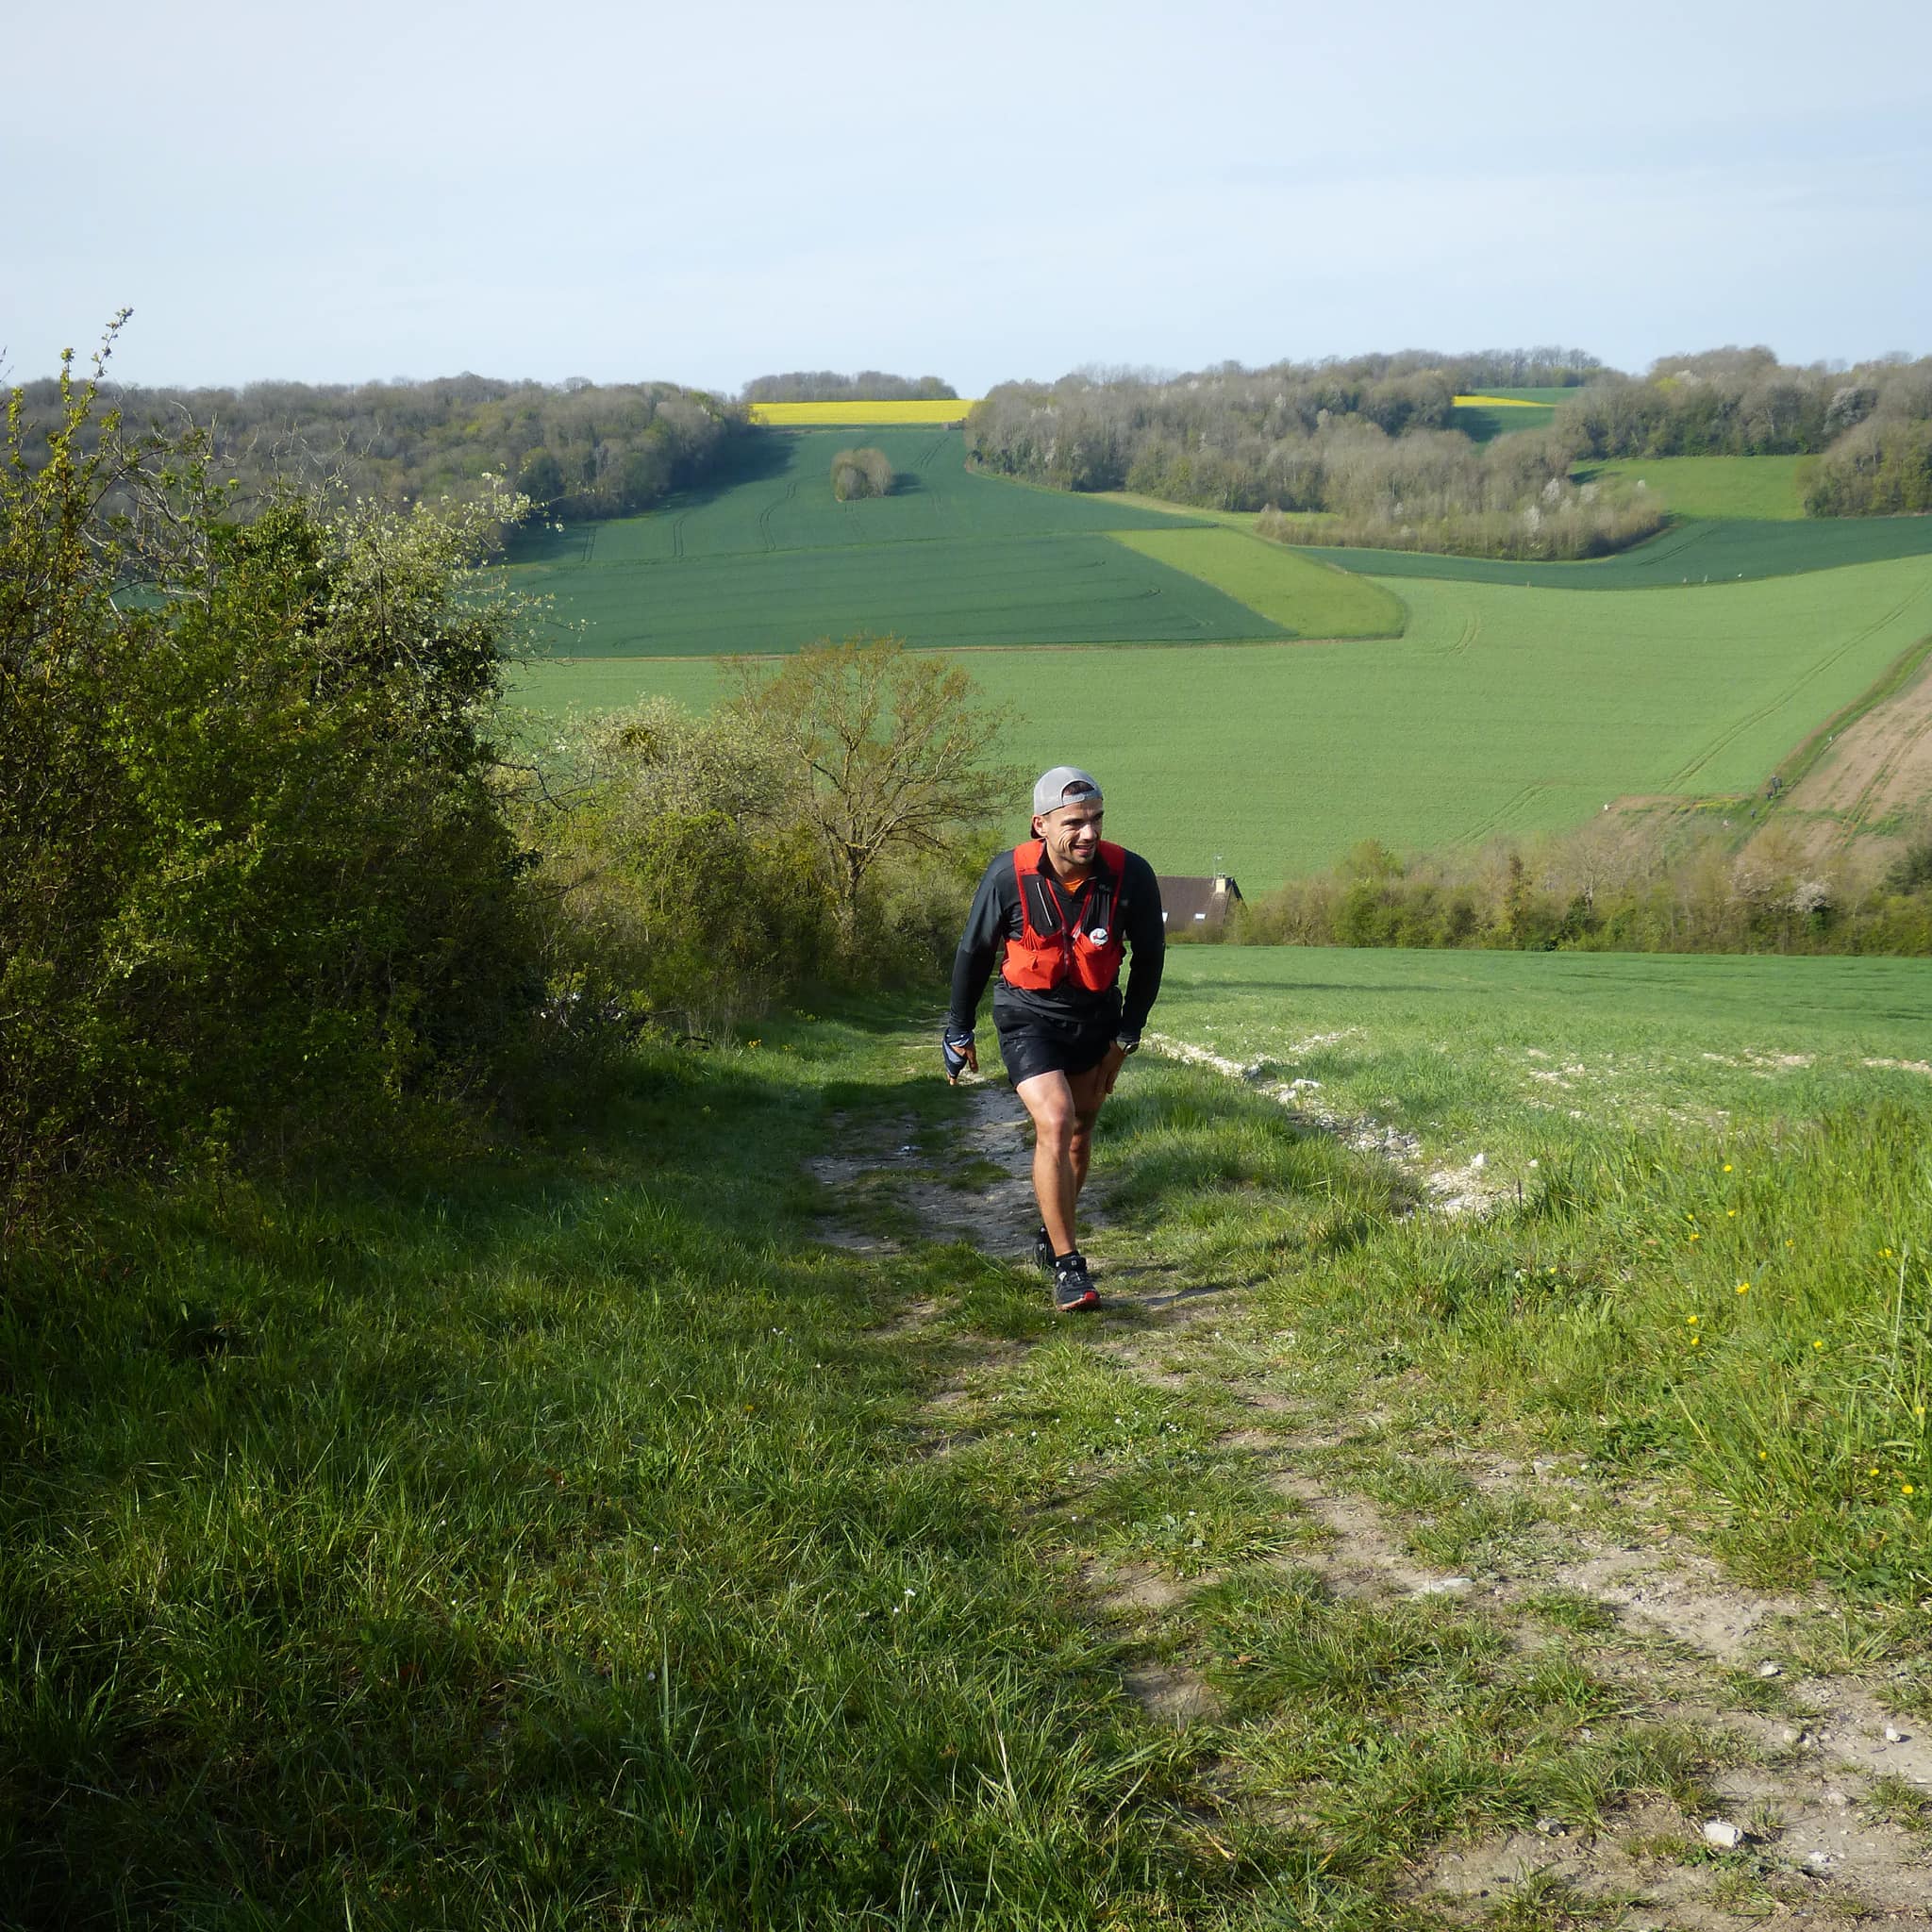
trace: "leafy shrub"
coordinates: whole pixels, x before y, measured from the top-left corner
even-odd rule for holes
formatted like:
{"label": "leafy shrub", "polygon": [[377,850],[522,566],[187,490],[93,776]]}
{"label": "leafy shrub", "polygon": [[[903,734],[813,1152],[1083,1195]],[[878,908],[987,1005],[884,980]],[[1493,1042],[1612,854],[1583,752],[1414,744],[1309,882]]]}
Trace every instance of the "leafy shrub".
{"label": "leafy shrub", "polygon": [[56,1174],[177,1158],[211,1141],[264,1155],[369,1146],[492,1077],[537,1001],[520,852],[504,813],[485,729],[514,611],[482,592],[468,560],[515,507],[506,496],[461,510],[425,507],[408,514],[283,501],[249,524],[231,520],[195,439],[126,438],[116,415],[97,413],[100,362],[90,383],[63,371],[61,425],[36,449],[15,391],[0,486],[0,838],[10,858],[0,880],[0,1165],[13,1177],[11,1198]]}
{"label": "leafy shrub", "polygon": [[833,493],[841,502],[887,495],[893,485],[893,473],[889,458],[876,447],[841,450],[833,457],[830,472]]}
{"label": "leafy shrub", "polygon": [[1811,471],[1806,493],[1806,510],[1813,516],[1921,514],[1932,511],[1932,419],[1887,420],[1876,418],[1860,423],[1837,441]]}
{"label": "leafy shrub", "polygon": [[526,813],[530,834],[542,854],[545,958],[559,1013],[578,1031],[600,1021],[651,1021],[675,1031],[713,1031],[831,972],[837,950],[834,919],[818,852],[790,808],[789,781],[772,746],[731,717],[696,718],[666,700],[655,700],[586,727],[566,747],[572,779],[558,805],[533,798]]}

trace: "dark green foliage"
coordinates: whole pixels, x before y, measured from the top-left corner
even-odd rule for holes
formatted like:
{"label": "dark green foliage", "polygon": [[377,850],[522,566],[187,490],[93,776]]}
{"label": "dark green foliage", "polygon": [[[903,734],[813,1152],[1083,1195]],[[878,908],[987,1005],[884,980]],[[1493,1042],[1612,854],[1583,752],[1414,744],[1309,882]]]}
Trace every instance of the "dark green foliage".
{"label": "dark green foliage", "polygon": [[660,700],[603,719],[570,747],[575,779],[559,808],[533,803],[525,819],[542,856],[548,976],[572,1030],[581,1036],[601,1016],[648,1020],[661,1029],[707,1034],[829,974],[836,953],[829,892],[808,835],[793,818],[773,748],[724,717],[700,721]]}
{"label": "dark green foliage", "polygon": [[1805,495],[1807,513],[1820,516],[1919,514],[1932,512],[1932,417],[1908,420],[1871,420],[1858,425],[1835,443],[1814,470]]}
{"label": "dark green foliage", "polygon": [[232,1147],[285,1153],[328,1141],[347,1147],[408,1117],[416,1102],[486,1080],[536,1002],[515,845],[498,803],[483,722],[496,695],[507,611],[474,593],[464,561],[504,511],[337,514],[290,501],[240,524],[206,490],[203,448],[125,437],[115,416],[95,416],[96,390],[63,379],[63,425],[38,450],[16,392],[0,490],[0,1157],[18,1190],[55,1174]]}
{"label": "dark green foliage", "polygon": [[[1781,365],[1769,348],[1757,347],[1659,358],[1644,379],[1607,373],[1588,390],[1559,404],[1554,431],[1579,461],[1626,457],[1800,454],[1825,450],[1869,417],[1895,420],[1924,417],[1932,408],[1932,362],[1890,359],[1845,371]],[[1857,504],[1814,510],[1814,514],[1858,513]]]}
{"label": "dark green foliage", "polygon": [[[744,412],[708,394],[665,382],[599,386],[575,378],[557,387],[466,375],[429,381],[323,386],[270,381],[230,390],[104,389],[125,423],[167,425],[185,418],[205,426],[209,458],[242,481],[245,501],[258,507],[284,487],[306,489],[325,480],[349,493],[399,507],[447,497],[469,503],[491,499],[505,477],[552,517],[568,520],[620,515],[650,508],[673,489],[701,482],[731,457],[745,434]],[[34,448],[63,421],[60,384],[42,380],[24,386],[21,402]],[[80,447],[90,447],[91,428],[82,425]]]}

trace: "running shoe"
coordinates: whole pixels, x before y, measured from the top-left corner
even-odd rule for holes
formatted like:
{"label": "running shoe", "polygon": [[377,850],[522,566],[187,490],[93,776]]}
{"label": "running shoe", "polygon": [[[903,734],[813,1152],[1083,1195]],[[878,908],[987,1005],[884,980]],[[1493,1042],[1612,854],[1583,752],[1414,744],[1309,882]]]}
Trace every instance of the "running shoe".
{"label": "running shoe", "polygon": [[1100,1299],[1088,1272],[1085,1257],[1075,1251],[1057,1257],[1054,1266],[1054,1289],[1055,1306],[1058,1312],[1067,1313],[1095,1309],[1100,1306]]}
{"label": "running shoe", "polygon": [[1034,1257],[1037,1266],[1044,1273],[1051,1274],[1055,1269],[1056,1256],[1054,1245],[1045,1227],[1042,1224],[1036,1232]]}

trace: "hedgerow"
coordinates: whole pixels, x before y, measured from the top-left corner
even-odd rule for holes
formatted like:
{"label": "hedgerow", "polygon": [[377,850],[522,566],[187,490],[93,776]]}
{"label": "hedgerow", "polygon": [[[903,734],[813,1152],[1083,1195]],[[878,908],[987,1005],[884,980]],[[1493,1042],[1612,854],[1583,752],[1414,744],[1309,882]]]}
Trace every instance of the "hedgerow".
{"label": "hedgerow", "polygon": [[524,908],[523,858],[507,815],[488,730],[516,611],[484,593],[471,558],[515,504],[502,489],[485,505],[396,512],[290,498],[239,522],[195,436],[130,435],[99,403],[104,349],[87,381],[63,363],[60,424],[41,441],[15,391],[0,475],[0,1192],[13,1213],[58,1175],[192,1162],[210,1152],[269,1157],[376,1145],[495,1078],[535,1010],[536,955]]}

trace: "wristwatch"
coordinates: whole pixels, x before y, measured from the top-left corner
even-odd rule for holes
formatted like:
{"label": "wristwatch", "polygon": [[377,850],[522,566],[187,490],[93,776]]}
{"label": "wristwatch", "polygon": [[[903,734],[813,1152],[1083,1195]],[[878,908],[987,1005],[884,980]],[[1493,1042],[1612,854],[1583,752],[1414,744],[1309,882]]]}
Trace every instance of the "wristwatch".
{"label": "wristwatch", "polygon": [[1137,1032],[1132,1034],[1121,1034],[1116,1036],[1114,1045],[1125,1055],[1131,1055],[1139,1050],[1141,1043],[1141,1035]]}

